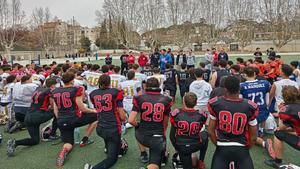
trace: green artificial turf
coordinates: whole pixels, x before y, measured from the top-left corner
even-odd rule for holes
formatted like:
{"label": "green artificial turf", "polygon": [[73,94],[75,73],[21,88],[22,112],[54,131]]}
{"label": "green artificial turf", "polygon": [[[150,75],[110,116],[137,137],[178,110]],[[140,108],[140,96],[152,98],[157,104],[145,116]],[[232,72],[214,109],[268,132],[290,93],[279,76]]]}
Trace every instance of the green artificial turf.
{"label": "green artificial turf", "polygon": [[[37,146],[29,147],[18,147],[14,157],[7,157],[6,152],[6,143],[9,138],[21,139],[29,136],[26,130],[12,134],[11,135],[3,132],[3,126],[0,126],[0,132],[4,134],[2,144],[0,147],[0,169],[53,169],[57,168],[55,164],[57,155],[62,146],[62,142],[58,145],[53,145],[48,142],[43,142]],[[84,164],[87,163],[96,164],[102,160],[107,156],[104,152],[104,144],[101,138],[97,136],[95,132],[94,132],[91,138],[95,140],[95,143],[86,147],[82,148],[76,145],[74,149],[70,154],[67,159],[63,169],[83,169]],[[127,133],[124,136],[127,140],[129,144],[129,149],[126,155],[118,160],[117,164],[112,169],[138,169],[145,166],[145,165],[139,162],[139,151],[135,139],[133,129],[129,129]],[[255,146],[251,150],[251,154],[255,168],[256,169],[270,169],[264,164],[264,160],[268,158],[264,150],[265,149]],[[285,145],[284,158],[284,163],[292,163],[300,166],[299,153],[287,145]],[[206,165],[208,169],[210,168],[211,162],[215,147],[211,142],[209,146],[205,160]],[[284,57],[282,58],[288,63],[293,60],[299,60],[300,56],[292,56]],[[177,98],[176,96],[174,107],[181,107],[181,100],[179,97],[179,93],[177,90]],[[172,156],[174,150],[168,138],[168,150]],[[166,169],[173,168],[170,162],[164,168]],[[83,134],[85,127],[81,128],[81,135]],[[114,64],[118,65],[119,61],[114,60]],[[92,62],[103,64],[103,60],[102,61]],[[236,59],[230,58],[234,61]]]}

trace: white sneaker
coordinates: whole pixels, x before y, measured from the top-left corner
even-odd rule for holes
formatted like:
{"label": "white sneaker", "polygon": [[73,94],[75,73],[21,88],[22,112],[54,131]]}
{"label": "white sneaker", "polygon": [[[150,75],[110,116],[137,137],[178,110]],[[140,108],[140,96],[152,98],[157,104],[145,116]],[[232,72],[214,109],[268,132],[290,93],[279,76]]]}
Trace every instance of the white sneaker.
{"label": "white sneaker", "polygon": [[125,127],[126,125],[126,129],[131,128],[134,126],[129,123],[126,123]]}
{"label": "white sneaker", "polygon": [[93,167],[93,166],[87,163],[84,165],[84,169],[92,169]]}

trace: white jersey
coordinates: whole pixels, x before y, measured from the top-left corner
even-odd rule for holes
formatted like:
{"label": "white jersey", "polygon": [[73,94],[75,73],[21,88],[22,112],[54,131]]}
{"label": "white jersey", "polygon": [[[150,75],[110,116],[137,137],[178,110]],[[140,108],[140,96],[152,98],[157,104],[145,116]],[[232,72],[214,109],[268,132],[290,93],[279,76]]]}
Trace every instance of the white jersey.
{"label": "white jersey", "polygon": [[116,89],[120,88],[121,81],[122,82],[126,80],[126,77],[122,75],[118,74],[112,74],[110,75],[109,75],[111,79],[111,87],[114,88],[118,88]]}
{"label": "white jersey", "polygon": [[22,107],[30,107],[32,99],[32,96],[34,92],[38,86],[39,85],[37,85],[33,83],[22,84],[19,82],[20,83],[16,83],[13,88],[13,98],[15,106]]}
{"label": "white jersey", "polygon": [[154,78],[158,79],[158,80],[160,84],[161,93],[163,93],[164,83],[166,80],[166,76],[162,74],[155,74],[153,75],[148,77],[147,79],[154,77]]}
{"label": "white jersey", "polygon": [[274,84],[276,87],[275,95],[276,103],[275,108],[278,108],[275,110],[279,110],[278,107],[282,102],[284,102],[282,94],[282,90],[284,86],[294,86],[299,89],[299,87],[298,83],[289,79],[284,79],[274,82]]}
{"label": "white jersey", "polygon": [[40,74],[33,74],[32,77],[32,82],[37,85],[41,87],[42,85],[41,81],[45,81],[45,76],[44,76]]}
{"label": "white jersey", "polygon": [[123,82],[121,82],[120,87],[124,92],[124,97],[123,102],[124,110],[129,113],[130,112],[131,112],[133,105],[132,101],[134,96],[137,95],[138,91],[138,88],[141,88],[140,82],[136,80],[127,80]]}
{"label": "white jersey", "polygon": [[195,93],[197,96],[197,104],[195,108],[195,109],[199,109],[207,105],[208,101],[210,97],[211,91],[212,93],[212,88],[210,84],[203,80],[197,80],[193,82],[192,82],[189,88],[189,91]]}
{"label": "white jersey", "polygon": [[146,81],[147,77],[146,75],[138,72],[136,72],[135,75],[135,80],[140,81],[141,82]]}
{"label": "white jersey", "polygon": [[5,85],[4,85],[6,82],[6,78],[11,75],[8,73],[2,73],[4,74],[0,75],[0,80],[1,78],[0,85],[0,89],[3,89]]}
{"label": "white jersey", "polygon": [[98,88],[98,81],[101,75],[102,75],[101,73],[91,72],[87,72],[85,76],[86,77],[87,91],[88,94],[94,90]]}
{"label": "white jersey", "polygon": [[12,96],[13,88],[15,84],[16,83],[10,83],[6,85],[5,85],[3,89],[3,93],[1,97],[1,103],[11,103],[13,98]]}

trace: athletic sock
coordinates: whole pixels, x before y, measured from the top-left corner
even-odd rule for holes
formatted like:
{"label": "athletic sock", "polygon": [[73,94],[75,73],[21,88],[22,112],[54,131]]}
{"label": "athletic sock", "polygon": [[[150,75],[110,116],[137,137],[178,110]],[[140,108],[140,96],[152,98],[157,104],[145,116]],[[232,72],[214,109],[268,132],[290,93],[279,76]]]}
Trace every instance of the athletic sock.
{"label": "athletic sock", "polygon": [[275,162],[279,164],[282,163],[282,159],[276,158],[275,157]]}
{"label": "athletic sock", "polygon": [[145,151],[141,152],[141,155],[139,156],[147,156],[147,152]]}

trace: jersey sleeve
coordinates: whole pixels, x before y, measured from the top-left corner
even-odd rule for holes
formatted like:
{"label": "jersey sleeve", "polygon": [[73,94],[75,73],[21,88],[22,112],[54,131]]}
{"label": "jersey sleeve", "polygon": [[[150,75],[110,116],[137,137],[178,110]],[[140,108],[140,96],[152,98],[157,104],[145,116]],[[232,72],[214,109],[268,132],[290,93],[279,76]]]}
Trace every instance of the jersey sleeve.
{"label": "jersey sleeve", "polygon": [[166,104],[165,112],[164,112],[166,116],[170,116],[169,115],[171,111],[171,108],[173,104],[173,99],[169,97],[168,96],[167,106]]}
{"label": "jersey sleeve", "polygon": [[119,107],[123,107],[123,104],[124,94],[123,90],[118,90],[117,96],[116,100],[118,108]]}
{"label": "jersey sleeve", "polygon": [[250,108],[250,116],[248,124],[252,126],[256,126],[257,124],[257,122],[256,117],[257,117],[259,113],[259,109],[257,104],[249,100],[248,99],[248,103]]}
{"label": "jersey sleeve", "polygon": [[133,97],[133,106],[132,111],[134,111],[140,113],[140,109],[138,103],[138,97]]}
{"label": "jersey sleeve", "polygon": [[199,110],[199,113],[201,117],[200,118],[200,123],[204,125],[206,124],[207,120],[208,119],[207,114],[204,109],[200,109],[202,110]]}
{"label": "jersey sleeve", "polygon": [[178,110],[180,109],[177,109],[173,110],[170,114],[170,122],[172,126],[177,127],[176,121],[176,117],[180,111]]}
{"label": "jersey sleeve", "polygon": [[217,115],[214,109],[214,105],[215,105],[218,99],[218,97],[215,97],[211,99],[208,101],[208,110],[210,113],[210,119],[215,120],[217,119]]}
{"label": "jersey sleeve", "polygon": [[77,87],[76,95],[74,96],[78,97],[82,96],[84,92],[84,88],[82,86],[78,86],[80,87]]}

